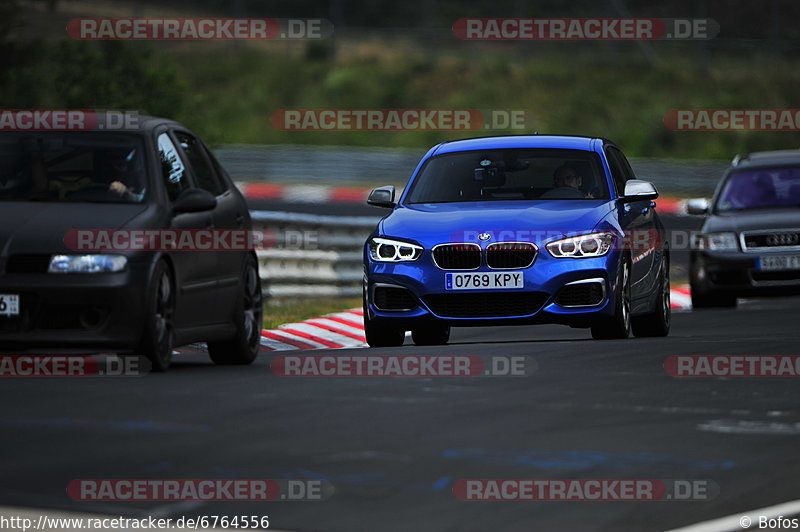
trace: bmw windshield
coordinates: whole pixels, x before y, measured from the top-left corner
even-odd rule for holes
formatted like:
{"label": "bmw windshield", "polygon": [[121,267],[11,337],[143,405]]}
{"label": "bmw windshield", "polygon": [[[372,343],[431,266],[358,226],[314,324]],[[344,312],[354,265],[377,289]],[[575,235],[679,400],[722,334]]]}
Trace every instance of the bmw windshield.
{"label": "bmw windshield", "polygon": [[146,190],[144,152],[141,141],[137,136],[127,134],[101,134],[82,132],[69,133],[5,133],[0,136],[0,201],[92,202],[107,203],[139,203],[143,201]]}
{"label": "bmw windshield", "polygon": [[493,201],[506,200],[571,200],[582,199],[605,200],[610,199],[607,181],[600,158],[596,153],[582,150],[556,149],[497,149],[499,150],[465,151],[439,155],[430,159],[413,182],[405,200],[407,204]]}

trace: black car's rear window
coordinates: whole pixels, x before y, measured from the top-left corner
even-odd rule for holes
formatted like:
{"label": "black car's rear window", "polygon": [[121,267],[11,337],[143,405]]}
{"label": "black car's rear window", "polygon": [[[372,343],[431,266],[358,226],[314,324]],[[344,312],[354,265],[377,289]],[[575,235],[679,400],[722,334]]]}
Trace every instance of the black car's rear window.
{"label": "black car's rear window", "polygon": [[134,203],[142,202],[146,193],[145,155],[142,140],[136,135],[120,133],[114,134],[102,133],[73,132],[69,133],[0,133],[0,201],[96,202],[109,203],[113,202]]}
{"label": "black car's rear window", "polygon": [[428,161],[412,184],[405,203],[419,203],[472,202],[506,200],[548,200],[609,199],[608,183],[599,156],[593,152],[582,150],[536,148],[532,149],[500,149],[457,152],[435,156]]}

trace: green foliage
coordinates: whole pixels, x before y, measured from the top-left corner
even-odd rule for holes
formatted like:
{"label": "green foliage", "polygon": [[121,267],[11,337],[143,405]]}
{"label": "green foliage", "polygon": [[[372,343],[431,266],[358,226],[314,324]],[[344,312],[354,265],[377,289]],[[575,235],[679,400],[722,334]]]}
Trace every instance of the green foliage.
{"label": "green foliage", "polygon": [[[415,131],[407,132],[341,131],[283,132],[271,126],[270,115],[280,109],[418,108],[433,109],[526,110],[528,131],[604,136],[619,142],[631,156],[729,158],[738,151],[799,147],[798,133],[778,132],[675,132],[664,127],[663,116],[672,108],[793,108],[800,71],[788,64],[781,68],[762,60],[721,59],[704,73],[685,55],[664,56],[658,65],[649,65],[635,51],[606,59],[592,55],[544,54],[532,59],[511,56],[410,58],[356,58],[331,61],[244,50],[232,55],[205,54],[207,61],[192,60],[193,55],[178,54],[181,75],[193,89],[192,109],[186,114],[189,124],[215,143],[318,144],[415,147],[422,148],[443,140],[494,133],[483,130],[460,132]],[[496,133],[521,133],[517,131],[500,131]]]}
{"label": "green foliage", "polygon": [[158,57],[147,44],[115,41],[101,41],[97,42],[68,40],[54,41],[26,40],[19,37],[22,27],[19,17],[19,4],[12,0],[0,0],[0,99],[4,108],[77,108],[138,110],[157,115],[176,116],[184,113],[186,85],[177,78],[177,70],[171,60]]}

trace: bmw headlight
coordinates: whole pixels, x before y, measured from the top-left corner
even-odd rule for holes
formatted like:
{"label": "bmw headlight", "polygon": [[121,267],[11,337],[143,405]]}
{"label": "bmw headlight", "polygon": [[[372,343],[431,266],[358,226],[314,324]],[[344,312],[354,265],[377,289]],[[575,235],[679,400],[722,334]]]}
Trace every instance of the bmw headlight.
{"label": "bmw headlight", "polygon": [[104,273],[119,272],[125,269],[127,262],[127,258],[119,255],[56,255],[51,258],[48,270],[49,273]]}
{"label": "bmw headlight", "polygon": [[701,250],[724,251],[738,250],[737,234],[732,232],[724,232],[720,233],[712,233],[701,235],[697,238],[697,248]]}
{"label": "bmw headlight", "polygon": [[550,243],[545,246],[553,257],[560,258],[590,258],[604,256],[612,247],[615,236],[612,232],[601,232],[582,235],[559,240]]}
{"label": "bmw headlight", "polygon": [[369,253],[372,260],[379,262],[394,262],[415,261],[421,256],[423,249],[421,246],[406,242],[383,238],[375,237],[369,240]]}

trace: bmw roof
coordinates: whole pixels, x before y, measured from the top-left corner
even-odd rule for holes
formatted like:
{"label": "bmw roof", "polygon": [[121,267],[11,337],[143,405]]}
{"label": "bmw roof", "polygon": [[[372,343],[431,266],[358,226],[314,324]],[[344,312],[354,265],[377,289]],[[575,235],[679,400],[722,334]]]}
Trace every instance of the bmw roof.
{"label": "bmw roof", "polygon": [[486,149],[521,148],[540,148],[573,149],[593,151],[598,143],[608,142],[603,139],[590,137],[561,135],[513,135],[472,138],[445,142],[439,145],[432,155],[462,151]]}

